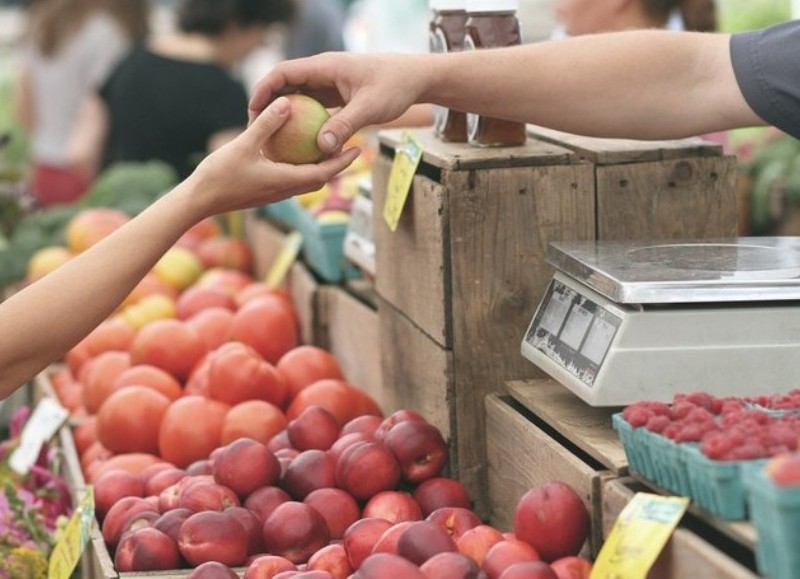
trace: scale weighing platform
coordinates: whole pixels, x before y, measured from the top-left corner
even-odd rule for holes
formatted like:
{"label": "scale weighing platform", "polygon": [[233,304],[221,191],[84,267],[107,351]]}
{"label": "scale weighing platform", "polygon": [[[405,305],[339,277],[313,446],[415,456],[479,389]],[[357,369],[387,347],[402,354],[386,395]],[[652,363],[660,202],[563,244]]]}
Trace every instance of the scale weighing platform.
{"label": "scale weighing platform", "polygon": [[671,401],[675,394],[702,390],[718,396],[743,396],[783,392],[800,387],[800,237],[762,237],[693,241],[558,242],[550,244],[546,260],[557,269],[521,344],[522,354],[592,406],[622,406],[641,400]]}

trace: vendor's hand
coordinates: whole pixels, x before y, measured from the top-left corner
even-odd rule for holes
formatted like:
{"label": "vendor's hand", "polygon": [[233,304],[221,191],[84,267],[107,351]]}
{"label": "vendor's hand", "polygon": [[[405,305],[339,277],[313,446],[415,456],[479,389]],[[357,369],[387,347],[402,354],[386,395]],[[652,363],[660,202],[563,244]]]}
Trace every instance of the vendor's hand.
{"label": "vendor's hand", "polygon": [[387,123],[402,115],[422,95],[425,65],[418,61],[426,55],[357,54],[336,52],[280,63],[256,85],[248,107],[251,121],[255,120],[267,104],[278,95],[299,91],[315,98],[329,108],[344,107],[332,115],[319,132],[318,143],[322,150],[329,153],[337,152],[352,135],[365,126]]}
{"label": "vendor's hand", "polygon": [[354,148],[334,154],[318,164],[292,165],[274,162],[264,157],[261,151],[262,145],[289,119],[290,107],[286,98],[278,98],[259,114],[243,133],[205,158],[187,180],[193,182],[194,195],[202,197],[198,200],[201,215],[205,216],[272,203],[298,194],[319,189],[329,180],[348,166],[358,157],[359,150]]}

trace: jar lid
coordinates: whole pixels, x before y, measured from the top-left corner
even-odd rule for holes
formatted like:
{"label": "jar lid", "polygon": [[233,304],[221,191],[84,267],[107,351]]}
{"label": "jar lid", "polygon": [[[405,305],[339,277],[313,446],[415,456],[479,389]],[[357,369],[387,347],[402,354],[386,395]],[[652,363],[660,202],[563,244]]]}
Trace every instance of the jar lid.
{"label": "jar lid", "polygon": [[517,11],[519,7],[519,0],[466,0],[466,8],[468,12],[502,12]]}
{"label": "jar lid", "polygon": [[429,6],[431,10],[442,11],[453,11],[466,10],[467,0],[429,0]]}

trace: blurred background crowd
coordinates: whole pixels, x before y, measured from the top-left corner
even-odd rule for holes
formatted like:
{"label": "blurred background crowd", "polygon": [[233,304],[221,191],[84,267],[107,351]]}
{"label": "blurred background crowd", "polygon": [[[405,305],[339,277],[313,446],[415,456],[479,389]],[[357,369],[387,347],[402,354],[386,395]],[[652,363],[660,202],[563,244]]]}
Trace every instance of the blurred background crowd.
{"label": "blurred background crowd", "polygon": [[[278,61],[333,50],[427,52],[429,11],[428,0],[105,0],[0,0],[0,247],[20,212],[79,200],[103,171],[119,162],[159,160],[181,177],[187,174],[202,156],[232,138],[246,124],[246,101],[253,84]],[[794,17],[800,0],[520,0],[518,14],[525,43],[612,30],[649,27],[730,32],[757,28]],[[746,208],[741,230],[743,234],[800,233],[795,207],[800,205],[800,150],[795,141],[772,131],[760,130],[708,136],[740,158],[742,198]],[[423,125],[429,118],[424,111],[406,122]]]}

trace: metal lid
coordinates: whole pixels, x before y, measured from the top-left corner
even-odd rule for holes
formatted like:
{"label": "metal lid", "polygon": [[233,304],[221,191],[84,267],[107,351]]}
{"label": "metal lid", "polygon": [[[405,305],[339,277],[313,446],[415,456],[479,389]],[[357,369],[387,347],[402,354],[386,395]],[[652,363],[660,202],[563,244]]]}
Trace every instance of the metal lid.
{"label": "metal lid", "polygon": [[466,0],[466,11],[473,13],[504,12],[517,11],[519,7],[519,0]]}
{"label": "metal lid", "polygon": [[555,242],[548,249],[547,259],[553,266],[617,303],[642,304],[666,304],[787,300],[800,300],[800,237],[748,237],[740,238],[702,240]]}

